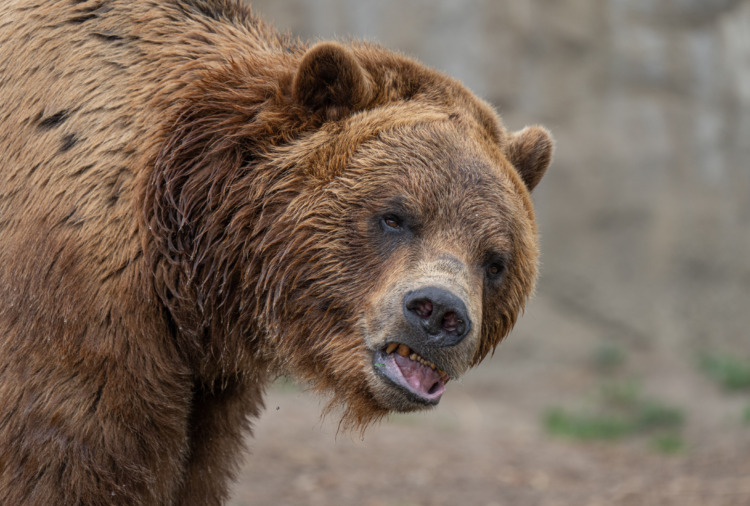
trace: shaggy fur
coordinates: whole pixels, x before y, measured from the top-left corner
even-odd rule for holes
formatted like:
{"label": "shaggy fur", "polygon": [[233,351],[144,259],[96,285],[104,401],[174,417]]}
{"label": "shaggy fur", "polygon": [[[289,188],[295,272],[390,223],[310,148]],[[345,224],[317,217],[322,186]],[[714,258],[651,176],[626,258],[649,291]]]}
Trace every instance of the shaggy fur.
{"label": "shaggy fur", "polygon": [[[550,164],[550,135],[539,126],[508,134],[491,108],[453,80],[372,44],[321,43],[311,47],[274,31],[232,0],[16,0],[0,4],[0,381],[0,504],[206,505],[223,503],[251,420],[260,414],[264,387],[279,374],[288,374],[331,396],[331,407],[342,407],[344,426],[360,428],[394,410],[408,411],[428,406],[378,374],[376,359],[389,342],[403,342],[455,378],[486,356],[510,330],[533,288],[538,253],[533,212],[528,194]],[[443,347],[425,341],[406,326],[402,307],[405,294],[425,285],[443,287],[464,301],[473,325],[461,343]]]}

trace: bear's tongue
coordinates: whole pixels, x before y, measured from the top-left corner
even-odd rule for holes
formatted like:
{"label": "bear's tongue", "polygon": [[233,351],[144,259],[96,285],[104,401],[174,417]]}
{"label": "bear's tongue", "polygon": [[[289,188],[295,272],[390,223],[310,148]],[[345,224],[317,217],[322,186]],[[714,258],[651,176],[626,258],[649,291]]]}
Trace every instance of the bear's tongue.
{"label": "bear's tongue", "polygon": [[445,390],[445,382],[437,371],[416,361],[404,356],[398,354],[394,354],[394,359],[408,385],[417,393],[428,399],[432,399],[439,398]]}

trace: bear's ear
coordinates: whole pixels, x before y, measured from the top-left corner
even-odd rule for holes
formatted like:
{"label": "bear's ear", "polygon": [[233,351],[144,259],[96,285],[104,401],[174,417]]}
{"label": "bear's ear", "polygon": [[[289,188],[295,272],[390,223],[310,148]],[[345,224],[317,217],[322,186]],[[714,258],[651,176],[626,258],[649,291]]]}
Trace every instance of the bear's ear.
{"label": "bear's ear", "polygon": [[364,70],[350,51],[340,44],[333,42],[323,42],[315,45],[305,53],[293,82],[293,99],[315,113],[322,112],[327,119],[332,120],[340,119],[365,107],[370,99],[370,85]]}
{"label": "bear's ear", "polygon": [[533,190],[541,179],[551,162],[554,142],[550,134],[545,128],[538,126],[530,126],[512,134],[506,148],[506,156],[516,169],[526,185],[529,191]]}

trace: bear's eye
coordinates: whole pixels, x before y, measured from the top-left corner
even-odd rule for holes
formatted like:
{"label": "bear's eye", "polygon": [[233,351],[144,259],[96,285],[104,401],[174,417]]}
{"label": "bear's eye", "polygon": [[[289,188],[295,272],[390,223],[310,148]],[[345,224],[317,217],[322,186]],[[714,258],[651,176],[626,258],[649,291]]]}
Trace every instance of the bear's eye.
{"label": "bear's eye", "polygon": [[397,215],[389,214],[382,217],[382,222],[386,229],[394,230],[394,231],[402,229],[402,220]]}
{"label": "bear's eye", "polygon": [[497,277],[502,271],[502,266],[497,264],[491,264],[488,268],[487,270],[488,274],[492,277]]}
{"label": "bear's eye", "polygon": [[489,279],[494,281],[502,277],[506,269],[506,263],[504,258],[498,256],[494,256],[487,264],[486,269],[486,274]]}

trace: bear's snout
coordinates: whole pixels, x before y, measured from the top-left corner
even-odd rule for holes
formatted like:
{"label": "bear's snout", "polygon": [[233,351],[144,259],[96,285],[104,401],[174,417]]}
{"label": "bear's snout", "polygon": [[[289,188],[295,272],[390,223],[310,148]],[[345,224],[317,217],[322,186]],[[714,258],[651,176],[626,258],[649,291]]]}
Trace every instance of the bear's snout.
{"label": "bear's snout", "polygon": [[426,344],[439,347],[448,347],[457,345],[467,336],[471,329],[472,324],[464,301],[447,289],[429,286],[406,293],[403,300],[403,310],[406,320],[418,337],[423,338]]}

